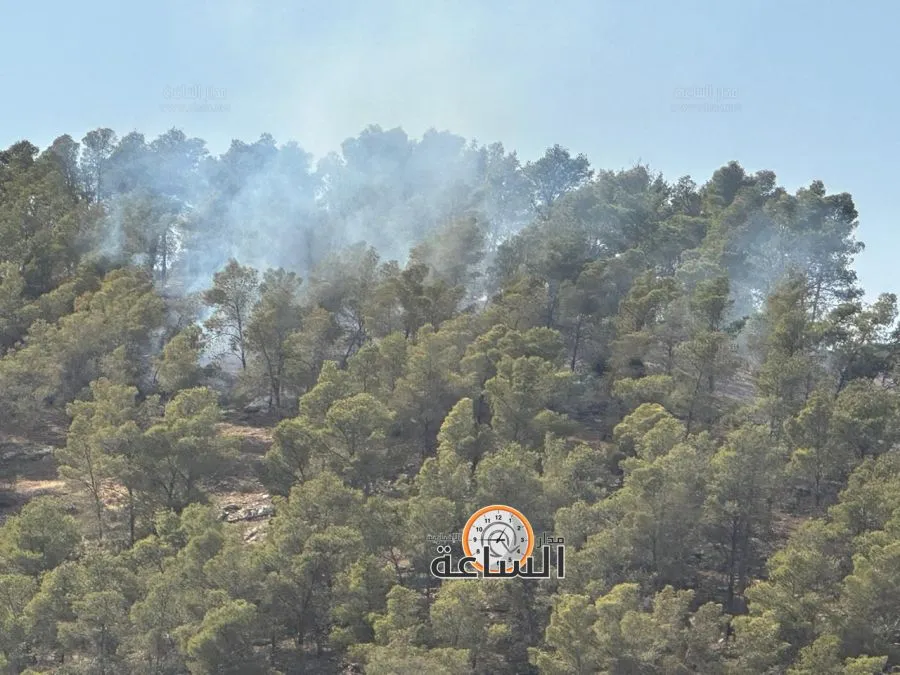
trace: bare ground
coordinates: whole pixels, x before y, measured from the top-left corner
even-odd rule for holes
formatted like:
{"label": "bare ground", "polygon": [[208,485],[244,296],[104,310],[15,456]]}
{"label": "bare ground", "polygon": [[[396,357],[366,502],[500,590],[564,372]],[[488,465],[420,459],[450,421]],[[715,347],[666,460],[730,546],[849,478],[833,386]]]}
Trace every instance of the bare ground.
{"label": "bare ground", "polygon": [[230,421],[218,425],[223,436],[239,438],[240,442],[238,457],[228,475],[209,487],[211,501],[222,514],[225,521],[234,523],[241,528],[245,541],[259,541],[265,531],[273,509],[272,500],[259,478],[262,465],[262,458],[271,446],[273,441],[271,428],[256,427]]}
{"label": "bare ground", "polygon": [[[262,458],[272,444],[271,428],[252,426],[247,422],[263,423],[269,420],[231,416],[218,426],[223,435],[238,438],[240,442],[238,457],[222,476],[206,485],[211,503],[223,513],[223,519],[242,528],[245,538],[250,541],[257,540],[265,528],[272,509],[272,499],[259,479]],[[0,479],[0,524],[16,513],[30,500],[41,495],[51,495],[66,498],[70,495],[70,488],[58,475],[54,451],[65,444],[65,428],[58,425],[49,425],[46,429],[27,433],[0,428],[0,459],[4,474]],[[113,510],[118,506],[122,490],[110,484],[109,498],[104,500]]]}
{"label": "bare ground", "polygon": [[38,433],[25,435],[9,429],[0,429],[0,465],[3,473],[0,477],[0,524],[17,511],[31,499],[40,495],[65,495],[65,483],[59,479],[53,453],[56,447],[61,446],[62,430],[50,427]]}

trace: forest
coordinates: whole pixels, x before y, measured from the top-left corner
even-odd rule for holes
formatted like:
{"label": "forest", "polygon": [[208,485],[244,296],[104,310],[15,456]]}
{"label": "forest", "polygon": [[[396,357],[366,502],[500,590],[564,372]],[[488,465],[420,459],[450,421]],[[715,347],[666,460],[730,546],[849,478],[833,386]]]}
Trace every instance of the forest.
{"label": "forest", "polygon": [[[77,141],[65,134],[44,149],[22,140],[0,153],[0,673],[181,675],[318,673],[385,675],[871,675],[900,669],[900,334],[896,295],[866,296],[856,279],[858,213],[851,194],[830,194],[819,179],[791,194],[769,169],[749,172],[732,160],[704,181],[662,176],[644,165],[606,171],[558,144],[527,162],[498,143],[484,145],[434,129],[415,139],[400,130],[370,126],[318,162],[298,145],[265,135],[216,155],[176,128],[153,140],[100,127]],[[430,572],[435,535],[459,533],[471,514],[490,503],[514,506],[541,532],[565,538],[565,578],[438,580]]]}

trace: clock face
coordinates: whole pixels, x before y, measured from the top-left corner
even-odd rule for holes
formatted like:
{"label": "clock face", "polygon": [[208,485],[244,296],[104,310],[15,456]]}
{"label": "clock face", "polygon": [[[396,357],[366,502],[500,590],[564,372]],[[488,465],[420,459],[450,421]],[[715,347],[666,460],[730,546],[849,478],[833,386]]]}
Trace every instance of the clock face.
{"label": "clock face", "polygon": [[514,508],[502,505],[492,505],[480,509],[470,517],[462,533],[463,548],[466,556],[476,557],[476,562],[472,564],[478,571],[485,571],[482,563],[485,549],[490,550],[490,571],[495,572],[500,571],[500,562],[503,561],[508,571],[512,569],[514,560],[524,567],[525,561],[532,553],[534,546],[534,537],[531,525],[525,516]]}

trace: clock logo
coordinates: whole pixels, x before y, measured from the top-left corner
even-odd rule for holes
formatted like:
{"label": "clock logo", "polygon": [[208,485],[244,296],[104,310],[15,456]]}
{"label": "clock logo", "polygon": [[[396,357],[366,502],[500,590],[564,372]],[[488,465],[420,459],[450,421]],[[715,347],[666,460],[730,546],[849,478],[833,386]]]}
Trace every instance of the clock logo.
{"label": "clock logo", "polygon": [[[471,516],[464,527],[461,538],[466,556],[473,557],[478,561],[484,560],[484,550],[489,550],[490,572],[500,572],[500,562],[504,563],[506,569],[510,570],[516,561],[523,566],[534,550],[534,535],[532,527],[527,518],[517,509],[503,505],[492,505],[480,509]],[[485,571],[480,561],[471,563],[480,573]]]}

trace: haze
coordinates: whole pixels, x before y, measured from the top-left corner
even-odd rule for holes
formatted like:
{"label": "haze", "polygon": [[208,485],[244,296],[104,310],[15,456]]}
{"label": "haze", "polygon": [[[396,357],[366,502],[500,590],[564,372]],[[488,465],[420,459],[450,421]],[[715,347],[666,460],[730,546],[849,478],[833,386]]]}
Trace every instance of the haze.
{"label": "haze", "polygon": [[[486,143],[501,141],[526,161],[556,142],[587,155],[595,167],[619,169],[641,161],[670,178],[689,173],[700,183],[727,160],[738,159],[749,171],[771,168],[789,191],[821,178],[830,192],[850,191],[860,212],[859,238],[868,246],[856,264],[868,296],[890,289],[896,233],[892,221],[893,181],[888,168],[900,140],[894,118],[897,99],[893,69],[899,55],[892,32],[900,11],[888,1],[827,7],[811,2],[634,4],[609,2],[504,3],[308,2],[158,2],[133,5],[91,0],[80,3],[3,3],[5,35],[0,51],[12,69],[0,75],[0,147],[25,138],[44,147],[63,132],[78,138],[91,129],[107,125],[121,136],[135,129],[151,138],[175,126],[206,140],[212,153],[224,152],[233,137],[251,142],[267,131],[280,143],[293,140],[320,157],[369,124],[400,127],[416,138],[431,126]],[[190,109],[191,96],[173,94],[180,87],[212,92],[213,109]]]}

